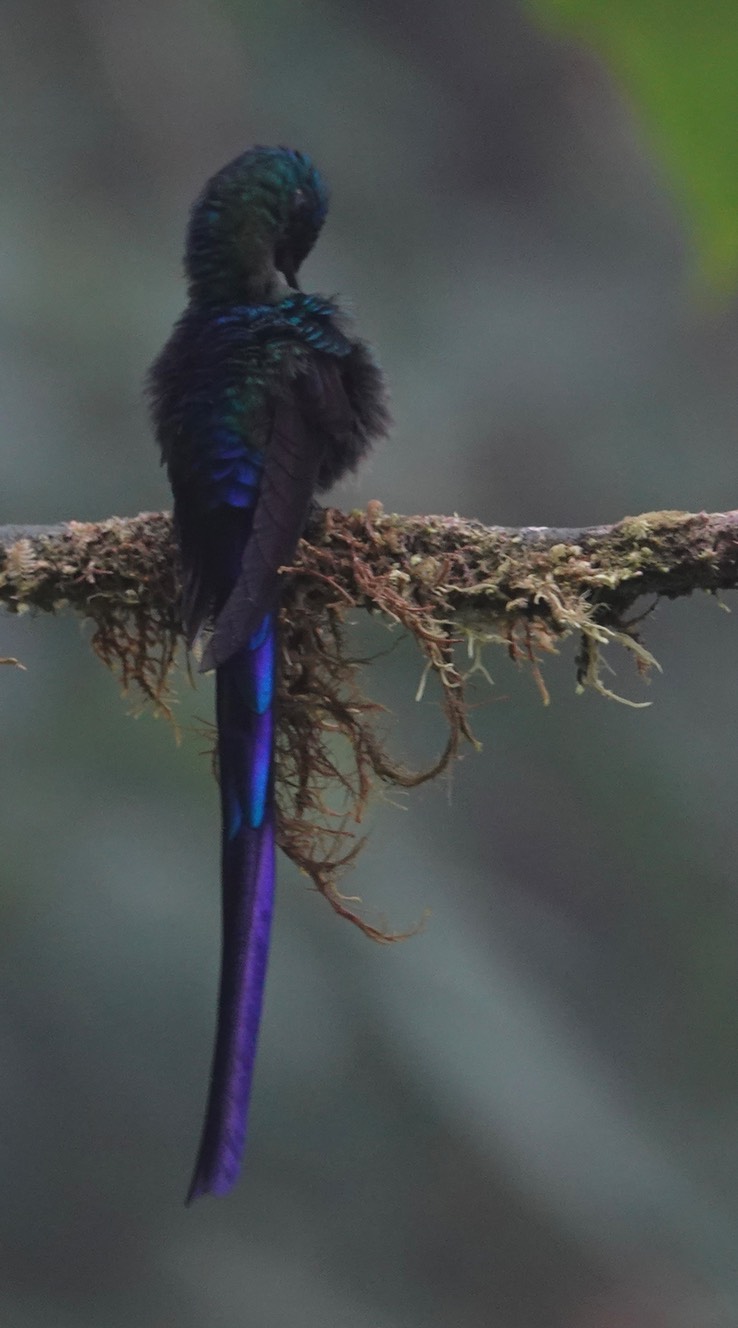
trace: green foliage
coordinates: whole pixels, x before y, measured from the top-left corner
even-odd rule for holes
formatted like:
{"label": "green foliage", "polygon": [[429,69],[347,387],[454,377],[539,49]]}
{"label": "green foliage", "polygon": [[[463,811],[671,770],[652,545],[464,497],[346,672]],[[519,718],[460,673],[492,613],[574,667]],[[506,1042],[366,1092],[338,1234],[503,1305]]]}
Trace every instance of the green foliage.
{"label": "green foliage", "polygon": [[738,11],[734,0],[709,0],[703,5],[685,0],[529,0],[545,25],[588,40],[606,59],[633,98],[688,215],[694,233],[702,271],[717,288],[731,288],[738,276],[738,172],[735,165],[738,100]]}

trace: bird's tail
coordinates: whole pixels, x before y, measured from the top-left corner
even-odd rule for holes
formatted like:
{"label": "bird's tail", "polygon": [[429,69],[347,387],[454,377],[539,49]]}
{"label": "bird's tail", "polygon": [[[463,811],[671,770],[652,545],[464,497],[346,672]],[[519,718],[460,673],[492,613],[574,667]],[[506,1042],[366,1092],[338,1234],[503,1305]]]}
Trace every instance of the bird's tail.
{"label": "bird's tail", "polygon": [[186,1202],[204,1193],[223,1194],[233,1186],[238,1175],[245,1142],[250,1091],[260,1021],[275,885],[275,843],[273,778],[276,629],[274,616],[269,614],[247,645],[216,671],[218,752],[222,823],[222,952],[217,1033],[206,1115],[196,1166]]}

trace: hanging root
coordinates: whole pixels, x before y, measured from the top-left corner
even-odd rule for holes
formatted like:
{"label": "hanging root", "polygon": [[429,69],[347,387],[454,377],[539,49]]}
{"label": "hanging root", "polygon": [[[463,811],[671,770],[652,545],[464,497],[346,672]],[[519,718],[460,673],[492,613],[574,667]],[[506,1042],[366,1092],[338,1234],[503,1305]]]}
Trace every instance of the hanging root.
{"label": "hanging root", "polygon": [[394,759],[386,744],[384,708],[364,695],[359,686],[360,665],[348,657],[345,642],[345,604],[326,605],[322,614],[314,614],[315,604],[298,606],[294,601],[283,615],[281,687],[277,751],[277,780],[280,846],[341,916],[356,924],[368,937],[381,942],[397,941],[412,933],[394,933],[370,922],[353,906],[360,902],[341,893],[337,883],[359,854],[365,838],[360,831],[371,795],[378,783],[389,788],[411,789],[441,774],[452,762],[463,738],[471,738],[463,698],[462,681],[452,662],[453,641],[434,632],[432,639],[419,638],[421,646],[440,680],[449,736],[437,760],[424,769],[412,770]]}
{"label": "hanging root", "polygon": [[[123,597],[114,573],[107,568],[115,561],[119,534],[114,520],[105,524],[105,540],[98,538],[88,544],[87,579],[94,587],[86,603],[86,615],[93,623],[92,648],[96,655],[119,679],[124,694],[130,694],[173,723],[171,677],[181,633],[173,551],[167,560],[151,536],[146,520],[142,517],[137,539],[128,538],[126,548],[126,572],[135,582],[127,585]],[[85,541],[88,527],[79,526],[78,540]]]}
{"label": "hanging root", "polygon": [[[567,636],[578,632],[587,646],[579,662],[579,684],[614,697],[601,681],[601,646],[615,641],[634,654],[642,671],[656,662],[634,636],[633,627],[610,616],[609,626],[599,619],[603,608],[581,592],[581,549],[559,550],[562,576],[542,573],[534,559],[516,562],[509,552],[498,559],[495,579],[479,578],[479,559],[491,560],[492,551],[478,540],[466,547],[457,540],[439,554],[439,529],[401,531],[373,505],[371,514],[324,514],[322,537],[301,544],[299,564],[291,570],[282,618],[282,682],[278,754],[278,778],[281,846],[341,916],[347,917],[374,939],[386,941],[400,938],[367,922],[337,886],[363,845],[360,828],[375,785],[407,789],[434,778],[449,767],[464,740],[476,745],[470,729],[464,683],[473,672],[488,676],[481,653],[487,644],[502,645],[514,661],[529,667],[544,704],[550,702],[540,663]],[[382,614],[413,636],[423,659],[418,700],[432,674],[439,683],[449,733],[439,760],[425,770],[410,771],[391,756],[383,729],[383,710],[359,690],[359,665],[349,659],[344,641],[346,613],[363,607]],[[465,642],[473,663],[465,672],[456,658],[458,645]],[[466,599],[463,611],[457,607],[460,590]]]}

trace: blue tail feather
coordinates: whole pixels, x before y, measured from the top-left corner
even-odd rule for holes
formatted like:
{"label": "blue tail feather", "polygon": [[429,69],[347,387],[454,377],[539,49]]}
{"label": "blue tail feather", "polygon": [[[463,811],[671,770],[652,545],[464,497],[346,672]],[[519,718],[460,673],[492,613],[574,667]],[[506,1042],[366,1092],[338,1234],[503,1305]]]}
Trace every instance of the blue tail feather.
{"label": "blue tail feather", "polygon": [[273,745],[276,630],[273,616],[269,614],[245,647],[216,670],[216,702],[222,819],[222,912],[223,924],[218,1026],[206,1117],[188,1202],[203,1193],[225,1194],[237,1179],[245,1143],[249,1098],[259,1029],[273,907],[275,876],[275,839],[273,781]]}

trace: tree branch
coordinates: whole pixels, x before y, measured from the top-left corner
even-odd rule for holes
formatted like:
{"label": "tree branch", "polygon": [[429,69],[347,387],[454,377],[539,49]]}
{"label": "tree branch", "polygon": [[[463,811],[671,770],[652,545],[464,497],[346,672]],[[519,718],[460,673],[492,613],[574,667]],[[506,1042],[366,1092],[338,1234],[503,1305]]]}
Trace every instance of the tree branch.
{"label": "tree branch", "polygon": [[[323,511],[314,515],[284,584],[281,620],[277,788],[280,845],[340,913],[379,941],[397,937],[358,914],[337,887],[341,875],[357,855],[367,803],[377,782],[406,789],[443,772],[464,739],[472,741],[465,699],[466,674],[485,670],[481,654],[486,644],[502,644],[513,658],[529,666],[545,702],[548,698],[540,667],[542,656],[570,634],[578,633],[577,681],[613,698],[601,679],[600,648],[616,641],[632,653],[641,672],[656,662],[638,638],[639,619],[626,617],[643,595],[673,597],[738,587],[738,512],[713,514],[660,511],[622,520],[615,525],[572,529],[489,527],[457,517],[386,516],[376,501],[364,512]],[[181,635],[175,549],[169,514],[157,513],[93,523],[0,527],[0,603],[12,612],[74,610],[93,622],[92,648],[120,677],[125,688],[132,684],[159,709],[170,715],[168,683]],[[418,697],[430,672],[436,677],[448,726],[447,744],[427,770],[408,770],[388,749],[382,710],[362,690],[366,675],[345,646],[343,624],[347,610],[359,607],[378,611],[413,635],[426,664]],[[462,664],[458,644],[466,645],[472,663]]]}
{"label": "tree branch", "polygon": [[[547,622],[553,630],[570,631],[573,625],[555,604],[589,606],[587,616],[605,624],[610,616],[620,623],[626,610],[642,595],[678,597],[700,590],[714,592],[738,587],[738,512],[710,514],[661,511],[626,518],[613,525],[569,529],[488,527],[459,517],[385,515],[376,501],[364,512],[343,513],[331,508],[315,516],[300,547],[293,586],[313,582],[332,586],[335,599],[389,610],[399,600],[428,607],[434,600],[461,629],[494,627],[522,616]],[[133,518],[113,518],[97,523],[70,522],[52,526],[0,526],[0,602],[11,612],[73,610],[97,620],[101,600],[124,611],[144,606],[178,627],[176,561],[169,514],[145,513]]]}

